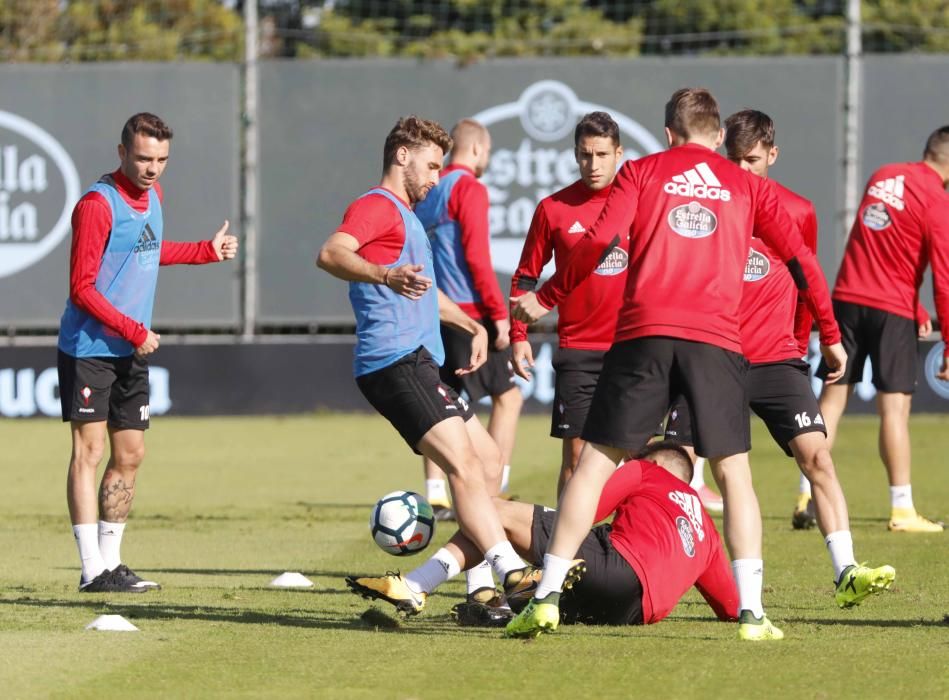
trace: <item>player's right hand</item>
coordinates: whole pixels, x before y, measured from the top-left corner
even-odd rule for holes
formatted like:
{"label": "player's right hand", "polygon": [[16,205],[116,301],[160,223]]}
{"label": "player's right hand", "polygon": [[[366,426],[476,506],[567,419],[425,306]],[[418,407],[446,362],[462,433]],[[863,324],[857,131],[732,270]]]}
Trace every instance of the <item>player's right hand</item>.
{"label": "player's right hand", "polygon": [[830,370],[824,380],[824,384],[832,384],[838,381],[844,374],[848,357],[841,343],[837,343],[829,346],[821,345],[820,350],[827,365]]}
{"label": "player's right hand", "polygon": [[932,332],[933,328],[931,319],[927,319],[925,322],[918,325],[918,339],[924,339],[929,336]]}
{"label": "player's right hand", "polygon": [[471,343],[471,354],[468,367],[460,368],[455,371],[456,376],[463,376],[475,372],[486,362],[488,355],[488,336],[485,327],[478,323],[474,323],[475,331]]}
{"label": "player's right hand", "polygon": [[160,335],[155,333],[149,329],[145,340],[136,350],[136,354],[141,357],[148,355],[154,352],[158,349],[160,340]]}
{"label": "player's right hand", "polygon": [[949,357],[944,356],[942,363],[941,368],[936,375],[938,379],[945,381],[949,381]]}
{"label": "player's right hand", "polygon": [[534,367],[534,360],[532,348],[530,341],[517,341],[512,344],[512,349],[513,355],[512,362],[514,373],[528,381],[532,379],[530,370]]}
{"label": "player's right hand", "polygon": [[413,300],[419,299],[432,285],[432,279],[418,273],[424,269],[424,265],[414,264],[408,264],[389,269],[386,284],[389,288],[401,295]]}

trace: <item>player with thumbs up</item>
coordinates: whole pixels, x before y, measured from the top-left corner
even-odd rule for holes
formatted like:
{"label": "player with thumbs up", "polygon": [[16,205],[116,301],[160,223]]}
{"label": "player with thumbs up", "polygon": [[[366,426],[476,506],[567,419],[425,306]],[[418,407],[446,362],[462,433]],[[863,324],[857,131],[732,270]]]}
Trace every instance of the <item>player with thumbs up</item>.
{"label": "player with thumbs up", "polygon": [[[147,356],[159,349],[160,337],[150,327],[159,266],[178,264],[206,264],[235,258],[239,239],[227,234],[228,221],[207,241],[182,243],[163,239],[162,191],[158,181],[167,164],[173,131],[159,118],[151,113],[138,113],[126,121],[118,148],[119,168],[101,177],[80,199],[73,212],[69,296],[61,322],[58,344],[58,370],[63,421],[71,424],[72,450],[67,479],[67,501],[82,564],[80,592],[144,592],[159,585],[142,579],[121,562],[120,545],[135,489],[136,472],[144,457],[144,430],[149,427],[149,392]],[[111,453],[96,497],[96,472],[103,455],[107,435]]]}

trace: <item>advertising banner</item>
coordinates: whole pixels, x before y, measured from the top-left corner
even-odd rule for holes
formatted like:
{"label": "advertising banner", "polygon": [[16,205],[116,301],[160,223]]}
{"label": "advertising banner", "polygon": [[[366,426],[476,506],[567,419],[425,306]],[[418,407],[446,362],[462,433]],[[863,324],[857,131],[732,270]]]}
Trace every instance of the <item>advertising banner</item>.
{"label": "advertising banner", "polygon": [[[160,116],[174,131],[167,169],[163,176],[165,237],[172,240],[208,239],[228,218],[236,232],[239,219],[238,67],[224,64],[109,64],[89,65],[0,65],[0,322],[0,330],[57,329],[68,292],[72,208],[85,191],[103,175],[119,167],[117,148],[126,118],[147,110]],[[234,327],[238,319],[239,266],[232,264],[193,269],[163,268],[160,277],[154,319],[157,326]]]}
{"label": "advertising banner", "polygon": [[[149,415],[227,415],[294,414],[320,410],[371,411],[351,376],[354,339],[346,337],[329,342],[307,342],[264,344],[163,345],[150,362],[151,398]],[[0,347],[0,418],[60,417],[60,408],[55,346],[36,347]],[[913,412],[949,412],[949,383],[936,379],[944,344],[925,342],[919,344],[919,377],[913,401]],[[536,362],[531,383],[518,381],[526,399],[524,412],[550,413],[554,397],[554,372],[552,363],[556,346],[556,336],[532,336]],[[869,361],[847,409],[852,413],[875,413],[875,391],[870,381],[871,372]],[[808,358],[813,370],[819,361],[815,339]],[[820,381],[812,380],[815,393],[820,391]],[[480,410],[487,412],[489,403],[486,398]]]}
{"label": "advertising banner", "polygon": [[573,150],[573,130],[579,118],[591,111],[608,111],[618,123],[627,159],[665,149],[664,105],[675,89],[692,85],[708,86],[719,100],[723,116],[750,106],[770,113],[776,122],[781,154],[770,175],[814,202],[821,225],[818,248],[825,272],[833,279],[842,249],[839,210],[842,192],[839,111],[842,100],[842,63],[839,58],[753,59],[661,59],[642,57],[635,60],[567,59],[495,60],[461,68],[446,62],[324,60],[262,63],[261,67],[260,278],[260,319],[267,324],[315,324],[352,323],[346,284],[313,267],[320,244],[339,226],[347,205],[380,181],[384,138],[400,116],[415,114],[439,121],[447,128],[466,116],[484,122],[492,134],[493,156],[483,180],[489,191],[492,259],[503,290],[507,290],[538,200],[574,182],[579,177]]}

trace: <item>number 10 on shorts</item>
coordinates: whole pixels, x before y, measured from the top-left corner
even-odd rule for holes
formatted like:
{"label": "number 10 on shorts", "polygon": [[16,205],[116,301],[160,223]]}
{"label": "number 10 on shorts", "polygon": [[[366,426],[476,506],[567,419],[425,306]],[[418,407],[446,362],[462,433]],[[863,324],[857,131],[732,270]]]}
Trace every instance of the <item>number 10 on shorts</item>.
{"label": "number 10 on shorts", "polygon": [[140,417],[140,421],[145,421],[149,420],[149,413],[150,405],[144,405],[139,407]]}

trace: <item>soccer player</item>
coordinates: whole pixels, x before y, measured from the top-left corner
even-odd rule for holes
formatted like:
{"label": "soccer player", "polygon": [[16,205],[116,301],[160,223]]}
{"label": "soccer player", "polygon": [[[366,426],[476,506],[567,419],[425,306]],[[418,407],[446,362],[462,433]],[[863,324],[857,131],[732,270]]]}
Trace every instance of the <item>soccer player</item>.
{"label": "soccer player", "polygon": [[671,397],[683,392],[695,421],[695,452],[708,459],[724,500],[725,533],[741,601],[739,638],[751,640],[781,639],[784,634],[766,618],[762,605],[761,517],[749,469],[750,427],[744,380],[747,363],[740,353],[739,314],[743,272],[753,231],[770,246],[787,265],[819,323],[823,352],[837,375],[846,364],[821,267],[782,208],[771,182],[748,173],[715,152],[723,138],[717,102],[706,89],[687,88],[675,92],[666,106],[665,130],[670,150],[623,164],[599,219],[572,251],[568,261],[537,293],[527,292],[518,298],[511,315],[532,323],[564,299],[595,267],[606,251],[630,231],[630,269],[614,342],[606,357],[582,436],[586,441],[574,476],[564,489],[540,584],[529,606],[508,625],[509,634],[529,636],[555,625],[559,614],[555,602],[574,553],[591,525],[600,491],[624,454],[641,449],[667,411]]}
{"label": "soccer player", "polygon": [[[721,620],[737,620],[738,595],[722,544],[711,517],[704,511],[695,492],[688,485],[693,467],[688,453],[672,442],[651,443],[635,460],[626,463],[612,474],[601,493],[595,516],[597,522],[613,514],[612,523],[596,526],[584,536],[579,552],[585,564],[571,576],[571,587],[564,591],[560,607],[561,620],[566,623],[621,625],[652,624],[666,617],[688,589],[695,585]],[[555,511],[538,505],[504,501],[497,503],[499,515],[512,544],[527,560],[540,564],[553,526]],[[480,559],[478,551],[465,538],[456,536],[427,562],[406,577],[418,583],[423,600],[447,578],[447,569],[463,568]],[[456,605],[453,610],[462,624],[496,625],[505,619],[496,609],[470,602]],[[346,581],[355,592],[371,598],[386,599],[362,588],[357,578]]]}
{"label": "soccer player", "polygon": [[[925,337],[932,330],[928,320],[919,319],[919,289],[928,262],[932,267],[935,306],[944,338],[949,327],[949,197],[944,189],[949,183],[949,126],[943,126],[929,135],[921,162],[885,164],[870,177],[849,237],[833,293],[834,310],[842,332],[845,349],[852,359],[848,371],[836,386],[825,380],[819,403],[832,445],[853,384],[860,380],[867,356],[871,360],[880,421],[879,452],[887,471],[890,487],[891,515],[887,528],[899,532],[942,532],[944,525],[921,516],[915,509],[911,484],[911,453],[908,422],[917,373],[917,337]],[[949,381],[949,342],[937,377]],[[827,368],[821,363],[817,376],[827,377]]]}
{"label": "soccer player", "polygon": [[[817,523],[825,539],[834,572],[836,602],[842,607],[853,607],[868,595],[890,587],[896,574],[890,565],[872,569],[856,563],[845,497],[838,480],[826,437],[826,428],[809,381],[808,364],[801,359],[810,331],[810,314],[800,309],[799,294],[787,265],[760,238],[752,237],[746,265],[740,309],[741,350],[750,364],[746,382],[750,407],[764,422],[775,441],[789,456],[793,456],[812,486]],[[773,120],[758,110],[742,110],[727,118],[725,144],[728,158],[748,172],[765,179],[778,156]],[[777,198],[803,235],[808,247],[816,253],[817,219],[811,202],[774,181]],[[688,405],[680,401],[671,423],[679,440],[690,434]]]}
{"label": "soccer player", "polygon": [[[559,307],[558,325],[559,347],[553,362],[556,378],[550,436],[562,439],[562,460],[557,489],[558,497],[575,469],[584,442],[580,437],[606,351],[612,343],[617,315],[621,305],[628,264],[628,237],[623,235],[590,276]],[[623,156],[619,127],[608,113],[592,112],[581,118],[574,131],[575,155],[581,179],[541,201],[535,211],[511,285],[512,298],[535,289],[544,266],[553,258],[558,267],[564,264],[572,247],[593,224],[601,212]],[[515,372],[529,381],[534,362],[532,348],[527,339],[527,324],[514,320],[511,333]],[[721,498],[702,483],[694,485],[707,506],[721,510]]]}
{"label": "soccer player", "polygon": [[[445,324],[441,329],[446,359],[441,369],[442,380],[460,394],[464,388],[473,403],[488,395],[493,403],[487,430],[500,448],[503,466],[501,489],[506,491],[518,419],[523,402],[522,394],[515,384],[511,361],[508,309],[491,262],[488,219],[489,203],[487,189],[479,180],[488,166],[491,150],[491,138],[487,129],[476,121],[464,118],[451,130],[452,146],[448,166],[442,171],[438,185],[415,207],[415,211],[430,237],[433,249],[435,277],[438,289],[488,330],[489,346],[487,361],[476,372],[458,376],[454,371],[467,365],[470,354],[470,336]],[[426,494],[439,520],[452,518],[443,474],[434,462],[425,459]]]}
{"label": "soccer player", "polygon": [[[470,374],[484,363],[487,349],[486,329],[434,287],[432,250],[424,228],[411,209],[437,185],[444,155],[453,144],[449,136],[439,124],[413,116],[400,119],[385,138],[382,183],[351,203],[338,230],[328,237],[319,254],[317,266],[350,284],[349,293],[356,319],[355,377],[358,387],[371,405],[395,427],[414,452],[434,460],[447,474],[460,529],[479,547],[508,592],[532,583],[537,570],[527,566],[506,539],[489,493],[497,493],[501,470],[499,449],[463,399],[439,378],[439,365],[445,360],[438,320],[471,335],[471,349],[467,365],[456,370],[459,375]],[[412,592],[399,575],[389,575],[366,581],[384,595],[412,598]]]}
{"label": "soccer player", "polygon": [[[236,257],[238,238],[226,234],[227,220],[208,242],[182,243],[163,239],[162,191],[158,181],[167,166],[173,132],[158,116],[141,112],[126,120],[118,147],[119,168],[101,177],[82,197],[73,210],[69,297],[61,321],[58,343],[58,370],[63,422],[71,422],[72,451],[67,478],[67,502],[82,565],[80,592],[141,592],[160,587],[156,582],[143,580],[122,563],[120,548],[135,489],[136,473],[145,456],[144,432],[149,426],[148,356],[159,348],[160,336],[150,328],[159,265],[212,263]],[[110,455],[97,495],[94,482],[108,436]]]}

